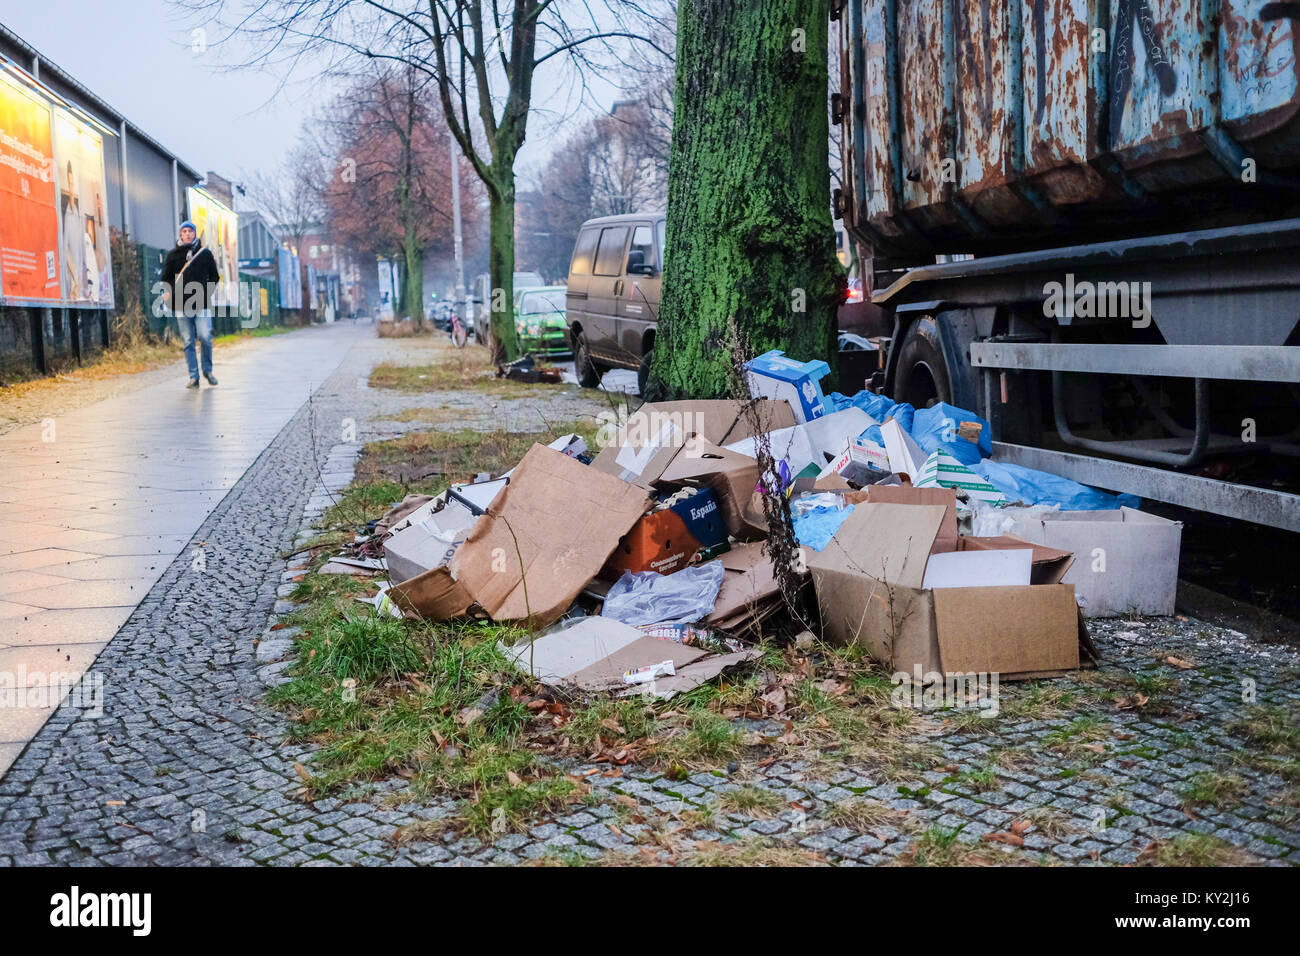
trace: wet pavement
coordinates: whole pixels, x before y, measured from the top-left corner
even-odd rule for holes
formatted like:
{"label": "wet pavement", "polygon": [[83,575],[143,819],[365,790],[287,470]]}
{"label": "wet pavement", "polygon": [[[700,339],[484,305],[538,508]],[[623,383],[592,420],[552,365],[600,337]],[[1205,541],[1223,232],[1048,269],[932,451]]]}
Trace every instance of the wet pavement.
{"label": "wet pavement", "polygon": [[[373,327],[347,324],[270,337],[216,365],[219,386],[188,390],[183,376],[0,435],[0,457],[5,463],[5,481],[0,490],[0,677],[24,690],[22,706],[0,707],[0,773],[7,768],[191,539],[198,528],[322,381],[332,373],[358,336],[373,336]],[[191,563],[204,564],[202,542],[194,542]]]}

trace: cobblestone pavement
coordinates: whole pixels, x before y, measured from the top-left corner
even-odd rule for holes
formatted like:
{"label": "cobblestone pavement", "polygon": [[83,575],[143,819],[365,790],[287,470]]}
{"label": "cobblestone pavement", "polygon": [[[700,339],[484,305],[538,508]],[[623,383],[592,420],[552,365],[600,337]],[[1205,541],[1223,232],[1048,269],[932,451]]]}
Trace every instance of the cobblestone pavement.
{"label": "cobblestone pavement", "polygon": [[[974,844],[1024,818],[1036,820],[1020,848],[982,842],[987,851],[1054,862],[1132,863],[1149,843],[1209,832],[1265,863],[1300,863],[1294,784],[1249,765],[1253,745],[1233,731],[1247,698],[1291,716],[1300,708],[1300,659],[1289,649],[1255,644],[1246,636],[1182,619],[1095,622],[1093,630],[1106,662],[1097,673],[1041,685],[1062,690],[1124,676],[1153,706],[1126,708],[1123,700],[1092,719],[1064,706],[1053,716],[1020,706],[1041,691],[1003,684],[1003,715],[974,723],[927,719],[916,731],[916,742],[937,748],[940,768],[900,779],[826,754],[814,761],[745,762],[677,781],[637,766],[565,765],[593,787],[586,805],[486,841],[450,834],[422,841],[396,842],[395,831],[452,814],[455,802],[408,800],[404,780],[387,781],[309,804],[301,801],[295,763],[310,761],[310,747],[284,746],[285,723],[263,702],[266,686],[278,682],[292,652],[291,634],[267,627],[293,606],[282,599],[294,570],[281,556],[350,475],[361,444],[339,440],[351,418],[362,442],[379,433],[373,423],[399,400],[364,387],[366,371],[399,347],[373,340],[359,344],[203,524],[195,537],[206,542],[207,570],[197,571],[184,549],[93,665],[104,681],[102,717],[94,718],[65,702],[0,781],[0,864],[340,865],[511,864],[539,860],[676,859],[726,843],[787,847],[840,865],[883,864],[907,855],[925,832],[958,832],[957,840]],[[736,811],[734,793],[754,786],[777,793],[781,808],[766,814]],[[1223,799],[1182,810],[1192,787],[1216,774],[1232,781]],[[527,412],[482,400],[482,418],[496,427]],[[869,823],[851,811],[868,803],[877,810]],[[1013,751],[1024,760],[994,759]]]}

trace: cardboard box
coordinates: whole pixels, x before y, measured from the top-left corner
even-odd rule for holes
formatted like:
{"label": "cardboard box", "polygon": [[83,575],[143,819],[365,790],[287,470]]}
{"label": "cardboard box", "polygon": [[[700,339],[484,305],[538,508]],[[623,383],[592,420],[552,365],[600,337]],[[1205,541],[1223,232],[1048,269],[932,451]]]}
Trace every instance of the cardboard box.
{"label": "cardboard box", "polygon": [[706,625],[732,631],[757,631],[761,622],[781,607],[780,592],[771,558],[763,553],[763,543],[753,542],[737,546],[717,559],[724,565],[724,578],[716,600],[714,610],[705,620]]}
{"label": "cardboard box", "polygon": [[762,399],[754,402],[730,400],[709,400],[650,403],[641,406],[593,460],[592,467],[602,472],[648,488],[658,479],[692,435],[697,435],[718,447],[755,435],[753,416],[763,431],[785,428],[796,424],[788,402]]}
{"label": "cardboard box", "polygon": [[499,622],[531,620],[535,624],[551,623],[562,615],[591,578],[595,577],[621,539],[649,508],[650,500],[645,490],[536,443],[514,470],[509,483],[477,523],[450,561],[450,572],[492,619]]}
{"label": "cardboard box", "polygon": [[909,486],[872,485],[858,492],[851,493],[845,496],[846,503],[855,504],[863,501],[877,503],[940,506],[945,507],[945,514],[935,538],[932,553],[955,551],[959,545],[956,495],[953,490],[941,488],[917,488]]}
{"label": "cardboard box", "polygon": [[846,445],[836,458],[822,470],[818,476],[819,480],[832,474],[838,474],[845,480],[861,486],[868,485],[890,474],[888,455],[883,447],[869,440],[857,439]]}
{"label": "cardboard box", "polygon": [[[815,466],[811,476],[815,478],[836,455],[877,421],[868,414],[854,406],[802,424],[768,432],[768,445],[774,460],[786,462],[791,476],[798,475],[810,466]],[[725,445],[728,449],[756,458],[757,440],[751,436]]]}
{"label": "cardboard box", "polygon": [[[1058,675],[1096,659],[1071,586],[1057,582],[1018,586],[924,589],[923,582],[932,547],[946,517],[945,507],[867,502],[857,506],[825,550],[808,555],[826,638],[842,643],[861,642],[870,654],[896,672],[999,673],[1001,680]],[[1025,547],[1025,542],[992,540],[958,547]],[[1058,551],[1054,566],[1043,552],[1045,574],[1065,568]]]}
{"label": "cardboard box", "polygon": [[467,537],[477,519],[468,507],[441,494],[412,514],[414,522],[390,536],[383,545],[391,583],[390,597],[401,610],[431,619],[440,620],[465,614],[474,599],[465,588],[457,583],[449,568],[450,561]]}
{"label": "cardboard box", "polygon": [[[1062,580],[1073,585],[1086,617],[1104,617],[1135,613],[1147,615],[1170,615],[1174,614],[1182,524],[1126,507],[1117,510],[1049,512],[1040,516],[1014,518],[1011,532],[1027,540],[1074,552],[1076,560]],[[1016,509],[1007,509],[1009,518]]]}
{"label": "cardboard box", "polygon": [[392,535],[383,545],[391,581],[402,582],[433,568],[446,564],[457,547],[466,538],[476,516],[465,507],[453,501],[448,503],[442,510]]}
{"label": "cardboard box", "polygon": [[657,489],[668,489],[692,485],[708,487],[717,495],[728,533],[743,541],[766,536],[767,530],[761,511],[755,514],[750,506],[751,498],[758,482],[758,463],[754,458],[720,447],[700,436],[693,436],[679,454],[675,456],[654,484]]}
{"label": "cardboard box", "polygon": [[927,457],[925,453],[910,435],[894,419],[890,419],[881,426],[881,431],[888,457],[890,470],[901,477],[905,477],[911,484],[916,484]]}
{"label": "cardboard box", "polygon": [[985,479],[945,452],[935,451],[928,456],[918,475],[913,475],[913,483],[919,487],[934,487],[951,488],[961,492],[964,499],[977,500],[993,503],[1002,503],[1006,501],[1006,497]]}
{"label": "cardboard box", "polygon": [[798,422],[807,422],[825,415],[824,397],[818,381],[830,372],[828,364],[819,360],[802,362],[786,357],[781,350],[771,350],[746,363],[745,376],[751,396],[785,400],[789,402]]}
{"label": "cardboard box", "polygon": [[727,529],[717,496],[709,488],[700,488],[689,498],[643,516],[621,540],[601,571],[601,577],[614,581],[625,571],[655,571],[661,574],[669,574],[691,564],[702,551],[711,552],[727,544]]}
{"label": "cardboard box", "polygon": [[555,686],[573,687],[585,692],[617,691],[639,695],[649,692],[645,686],[628,689],[623,679],[623,673],[671,659],[677,672],[675,677],[656,679],[654,691],[656,696],[669,697],[714,677],[727,668],[759,656],[760,652],[752,649],[725,655],[714,655],[700,648],[647,636],[637,629],[611,619],[595,616],[584,618],[569,626],[537,637],[531,644],[527,642],[501,649],[521,671],[532,674],[545,683]]}

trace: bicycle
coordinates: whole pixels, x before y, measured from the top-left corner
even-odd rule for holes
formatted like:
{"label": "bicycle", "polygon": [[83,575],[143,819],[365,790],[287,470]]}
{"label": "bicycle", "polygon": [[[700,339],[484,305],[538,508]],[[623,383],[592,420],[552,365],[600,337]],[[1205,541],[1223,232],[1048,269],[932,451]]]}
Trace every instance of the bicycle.
{"label": "bicycle", "polygon": [[463,348],[467,341],[468,335],[467,330],[457,313],[453,312],[449,329],[449,334],[454,345],[458,348]]}

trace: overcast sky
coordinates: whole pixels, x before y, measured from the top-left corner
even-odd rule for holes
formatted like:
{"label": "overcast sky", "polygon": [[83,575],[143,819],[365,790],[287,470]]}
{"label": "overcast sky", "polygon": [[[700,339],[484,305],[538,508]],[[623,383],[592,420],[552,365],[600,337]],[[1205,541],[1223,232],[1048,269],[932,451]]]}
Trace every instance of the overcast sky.
{"label": "overcast sky", "polygon": [[[191,50],[194,23],[167,0],[0,0],[0,20],[39,52],[129,118],[134,123],[201,173],[211,170],[236,181],[250,172],[275,168],[296,140],[303,117],[327,101],[332,89],[326,84],[297,82],[281,90],[278,76],[254,70],[224,71],[222,65],[241,61],[241,51],[210,47],[200,54]],[[534,102],[545,111],[530,118],[530,133],[517,167],[523,178],[547,158],[565,127],[557,129],[555,117],[573,115],[574,109],[552,74],[542,70],[534,85]],[[619,93],[607,82],[595,87],[593,108],[609,109]]]}

